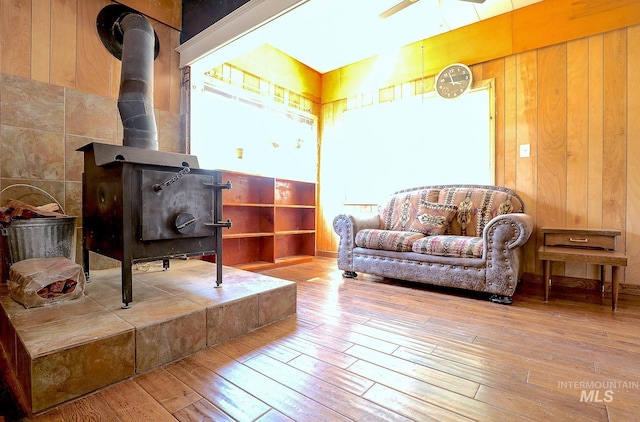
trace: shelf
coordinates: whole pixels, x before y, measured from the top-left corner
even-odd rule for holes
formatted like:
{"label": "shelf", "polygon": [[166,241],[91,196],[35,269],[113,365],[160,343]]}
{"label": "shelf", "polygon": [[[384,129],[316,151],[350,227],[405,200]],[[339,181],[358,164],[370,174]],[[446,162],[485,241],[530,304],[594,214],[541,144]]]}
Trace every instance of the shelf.
{"label": "shelf", "polygon": [[248,262],[240,264],[235,265],[236,268],[248,271],[257,271],[266,269],[273,268],[274,264],[273,262],[259,261],[256,261],[252,262]]}
{"label": "shelf", "polygon": [[257,233],[273,233],[274,229],[274,211],[273,207],[265,206],[252,206],[246,207],[235,205],[224,205],[223,201],[223,215],[224,219],[229,218],[232,223],[231,227],[223,232],[223,238],[231,235],[235,235]]}
{"label": "shelf", "polygon": [[277,259],[273,262],[257,261],[253,262],[249,262],[235,265],[236,268],[248,271],[257,271],[298,264],[302,263],[309,262],[313,260],[313,256],[305,255],[296,255],[294,256],[289,256]]}
{"label": "shelf", "polygon": [[224,233],[223,231],[223,239],[233,239],[257,237],[273,237],[274,233],[263,232],[245,233]]}
{"label": "shelf", "polygon": [[275,206],[277,207],[275,208],[281,209],[286,208],[305,209],[314,209],[317,207],[310,205],[288,205],[280,204]]}
{"label": "shelf", "polygon": [[315,234],[315,230],[291,230],[287,231],[281,231],[275,232],[276,237],[277,236],[293,235],[308,234]]}
{"label": "shelf", "polygon": [[231,181],[232,185],[231,189],[223,191],[223,204],[227,203],[232,204],[268,204],[273,205],[274,201],[274,179],[240,173],[230,172],[223,172],[223,182]]}
{"label": "shelf", "polygon": [[287,265],[299,264],[300,263],[309,262],[313,260],[313,256],[307,255],[295,255],[293,256],[289,256],[283,257],[276,259],[276,265],[282,266]]}
{"label": "shelf", "polygon": [[276,206],[287,205],[303,205],[315,207],[316,203],[316,187],[314,183],[294,181],[290,180],[281,180],[277,179],[274,184],[275,188],[274,201]]}
{"label": "shelf", "polygon": [[257,261],[270,262],[275,262],[274,249],[274,236],[265,236],[263,237],[229,238],[223,238],[223,242],[222,257],[224,265],[235,266]]}
{"label": "shelf", "polygon": [[272,204],[256,203],[224,203],[224,207],[271,207],[272,209],[273,205]]}
{"label": "shelf", "polygon": [[274,228],[276,232],[286,231],[315,230],[316,215],[315,208],[277,208],[275,213],[276,219],[274,222]]}
{"label": "shelf", "polygon": [[276,235],[275,250],[275,259],[281,259],[289,256],[304,255],[315,256],[315,233],[311,231],[303,233],[285,233]]}
{"label": "shelf", "polygon": [[223,243],[222,256],[223,264],[247,270],[257,270],[310,261],[315,255],[316,203],[316,183],[273,178],[234,172],[222,171],[222,180],[231,182],[233,188],[223,193],[223,218],[232,220],[231,228],[223,231]]}

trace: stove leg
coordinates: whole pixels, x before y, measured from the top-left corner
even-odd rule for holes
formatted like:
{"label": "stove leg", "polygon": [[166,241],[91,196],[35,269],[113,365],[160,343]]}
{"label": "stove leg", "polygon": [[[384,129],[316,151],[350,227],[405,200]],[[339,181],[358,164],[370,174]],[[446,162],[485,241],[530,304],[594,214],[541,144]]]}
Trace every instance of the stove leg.
{"label": "stove leg", "polygon": [[126,309],[130,308],[130,304],[132,301],[132,260],[128,259],[124,259],[122,262],[122,294],[123,304],[122,308]]}
{"label": "stove leg", "polygon": [[[83,270],[85,278],[85,283],[90,282],[90,265],[89,258],[90,254],[89,250],[87,246],[87,231],[83,230],[82,239],[82,260]],[[85,177],[85,172],[82,175],[82,204],[86,203],[87,194],[86,191],[87,187]],[[83,206],[82,219],[82,224],[84,228],[86,223],[85,214],[85,209]]]}
{"label": "stove leg", "polygon": [[[222,280],[222,269],[221,254],[217,252],[216,257],[216,286],[214,287],[218,288],[221,286]],[[221,236],[218,237],[221,238]],[[220,250],[222,249],[217,249]]]}
{"label": "stove leg", "polygon": [[85,282],[90,282],[89,267],[90,267],[89,258],[89,250],[84,246],[85,241],[83,237],[83,253],[82,257],[83,263],[83,269],[85,277]]}

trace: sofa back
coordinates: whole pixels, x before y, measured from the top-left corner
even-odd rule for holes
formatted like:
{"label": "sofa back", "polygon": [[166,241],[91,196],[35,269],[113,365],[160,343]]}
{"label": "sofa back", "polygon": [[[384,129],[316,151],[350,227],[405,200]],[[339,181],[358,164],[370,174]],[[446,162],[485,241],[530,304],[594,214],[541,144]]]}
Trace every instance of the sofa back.
{"label": "sofa back", "polygon": [[383,229],[407,231],[417,217],[421,202],[434,203],[458,207],[458,209],[450,223],[446,234],[472,236],[477,237],[481,236],[485,226],[491,219],[498,215],[517,212],[524,212],[524,205],[520,197],[512,190],[504,187],[484,185],[433,185],[402,190],[394,193],[386,204],[380,208],[380,213]]}

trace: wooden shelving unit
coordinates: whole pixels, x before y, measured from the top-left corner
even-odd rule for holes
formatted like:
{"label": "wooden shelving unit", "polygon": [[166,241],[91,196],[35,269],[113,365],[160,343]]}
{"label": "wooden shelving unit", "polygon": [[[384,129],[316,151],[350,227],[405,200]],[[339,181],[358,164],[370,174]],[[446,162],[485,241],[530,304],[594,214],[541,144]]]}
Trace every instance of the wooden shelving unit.
{"label": "wooden shelving unit", "polygon": [[264,269],[310,261],[315,255],[316,203],[316,183],[267,177],[233,172],[223,171],[222,180],[232,182],[232,189],[223,191],[223,218],[232,220],[232,228],[223,230],[223,264],[247,270]]}

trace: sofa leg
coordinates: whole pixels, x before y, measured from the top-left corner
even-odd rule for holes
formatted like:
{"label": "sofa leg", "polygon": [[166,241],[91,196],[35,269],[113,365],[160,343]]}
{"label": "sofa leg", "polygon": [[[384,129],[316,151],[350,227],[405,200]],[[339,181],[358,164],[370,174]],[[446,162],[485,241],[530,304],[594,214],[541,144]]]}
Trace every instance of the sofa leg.
{"label": "sofa leg", "polygon": [[508,305],[512,304],[512,297],[508,296],[494,294],[490,297],[490,301],[500,304]]}
{"label": "sofa leg", "polygon": [[355,278],[357,277],[357,273],[353,271],[346,271],[341,275],[345,278]]}

